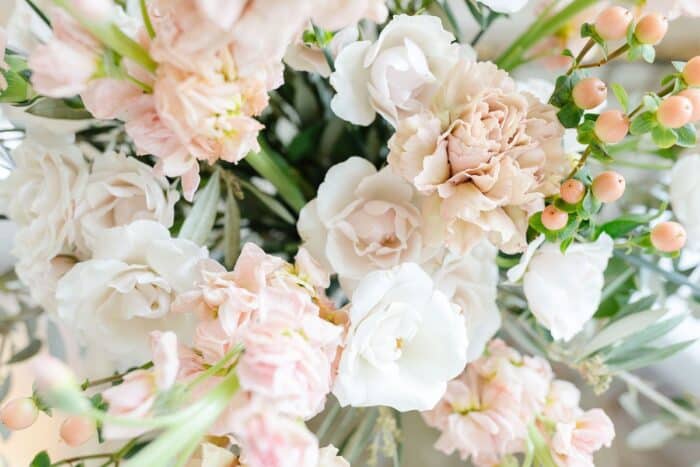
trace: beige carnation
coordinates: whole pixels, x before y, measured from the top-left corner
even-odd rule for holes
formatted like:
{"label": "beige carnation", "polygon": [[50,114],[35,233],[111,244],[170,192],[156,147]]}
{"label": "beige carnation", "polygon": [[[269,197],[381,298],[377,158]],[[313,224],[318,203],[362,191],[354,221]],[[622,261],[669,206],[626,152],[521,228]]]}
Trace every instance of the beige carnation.
{"label": "beige carnation", "polygon": [[555,109],[527,93],[519,93],[513,80],[491,63],[460,61],[448,75],[437,94],[430,109],[400,121],[396,133],[390,141],[389,164],[399,173],[431,198],[426,205],[428,217],[452,250],[465,253],[485,237],[506,253],[522,252],[527,244],[525,236],[530,215],[542,209],[544,197],[554,193],[567,168],[562,145],[563,128],[558,122]]}

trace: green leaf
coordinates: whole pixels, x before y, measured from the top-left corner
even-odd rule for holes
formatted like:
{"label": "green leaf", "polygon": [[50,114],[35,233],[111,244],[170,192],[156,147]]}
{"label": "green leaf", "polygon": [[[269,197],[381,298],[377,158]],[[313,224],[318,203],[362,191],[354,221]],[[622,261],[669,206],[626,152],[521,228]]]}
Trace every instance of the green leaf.
{"label": "green leaf", "polygon": [[32,339],[25,347],[11,357],[7,362],[7,364],[13,364],[21,362],[29,359],[36,355],[41,348],[42,344],[39,339]]}
{"label": "green leaf", "polygon": [[575,105],[572,101],[563,107],[558,111],[557,116],[560,121],[565,128],[576,128],[579,124],[584,113],[584,110]]}
{"label": "green leaf", "polygon": [[696,146],[697,142],[697,131],[695,125],[690,123],[682,127],[674,130],[677,138],[676,145],[687,148],[692,148]]}
{"label": "green leaf", "polygon": [[43,97],[37,100],[33,103],[26,107],[25,111],[30,114],[36,116],[54,119],[71,120],[83,120],[92,119],[92,115],[88,111],[83,108],[77,108],[68,104],[66,100]]}
{"label": "green leaf", "polygon": [[624,113],[628,113],[629,107],[629,98],[627,93],[623,86],[617,83],[612,83],[611,86],[613,92],[621,106],[624,112]]}
{"label": "green leaf", "polygon": [[[598,142],[598,138],[595,132],[595,121],[587,118],[577,127],[577,139],[579,143],[586,145],[590,144],[594,142]],[[589,113],[585,116],[588,117]]]}
{"label": "green leaf", "polygon": [[601,209],[602,204],[593,194],[591,190],[588,190],[582,201],[580,205],[579,211],[579,215],[584,219],[589,219]]}
{"label": "green leaf", "polygon": [[644,107],[644,109],[650,111],[655,112],[658,108],[662,101],[660,97],[654,93],[649,93],[644,95],[642,99]]}
{"label": "green leaf", "polygon": [[660,322],[639,332],[624,340],[622,344],[614,347],[606,354],[605,359],[610,360],[614,358],[628,353],[633,352],[647,344],[667,334],[683,322],[688,315],[682,314]]}
{"label": "green leaf", "polygon": [[635,45],[630,47],[629,51],[627,56],[629,61],[635,61],[641,58],[642,58],[642,45]]}
{"label": "green leaf", "polygon": [[607,43],[600,35],[592,24],[588,23],[584,23],[581,28],[580,34],[582,38],[589,37],[599,45],[602,49],[604,53],[605,58],[607,58],[608,50]]}
{"label": "green leaf", "polygon": [[539,431],[532,423],[528,427],[528,438],[534,449],[534,456],[541,467],[556,467],[557,464],[554,461],[551,454],[551,450]]}
{"label": "green leaf", "polygon": [[252,194],[272,212],[288,223],[293,225],[295,224],[295,220],[291,213],[278,201],[273,197],[261,191],[254,185],[240,178],[238,181],[242,188]]}
{"label": "green leaf", "polygon": [[653,220],[657,218],[665,209],[665,207],[660,211],[642,215],[624,215],[605,223],[598,228],[597,235],[603,232],[607,233],[613,238],[619,238],[629,233],[638,227],[648,225]]}
{"label": "green leaf", "polygon": [[283,200],[297,212],[307,203],[301,191],[294,180],[289,173],[281,168],[275,161],[268,152],[267,146],[261,143],[261,152],[248,154],[244,160],[259,174],[273,184],[278,191]]}
{"label": "green leaf", "polygon": [[17,72],[11,69],[6,71],[2,70],[0,72],[4,77],[7,83],[7,88],[0,92],[0,103],[19,103],[30,99],[33,92],[31,87],[25,78]]}
{"label": "green leaf", "polygon": [[224,263],[228,269],[232,269],[240,252],[240,232],[241,222],[240,213],[237,201],[230,185],[227,189],[227,193],[224,228],[224,255],[225,259]]}
{"label": "green leaf", "polygon": [[582,358],[587,357],[608,346],[642,330],[656,322],[667,311],[663,309],[658,309],[635,313],[620,319],[614,321],[605,327],[597,334],[581,349],[580,354]]}
{"label": "green leaf", "polygon": [[220,175],[217,169],[213,174],[205,187],[199,191],[192,208],[188,214],[179,232],[178,237],[190,240],[204,247],[216,221],[217,212],[220,198]]}
{"label": "green leaf", "polygon": [[3,381],[0,385],[0,403],[3,401],[8,394],[11,387],[12,381],[12,374],[11,372],[6,375]]}
{"label": "green leaf", "polygon": [[648,63],[654,63],[656,56],[656,52],[654,46],[653,46],[649,44],[645,44],[641,46],[641,55],[644,60]]}
{"label": "green leaf", "polygon": [[631,123],[630,130],[631,135],[642,135],[647,133],[651,131],[658,126],[658,122],[655,113],[647,111],[640,114],[633,119]]}
{"label": "green leaf", "polygon": [[37,454],[31,462],[29,467],[51,467],[51,462],[50,457],[46,451],[42,451]]}
{"label": "green leaf", "polygon": [[612,371],[628,371],[648,366],[667,359],[685,349],[696,342],[696,339],[681,342],[661,348],[647,348],[637,349],[629,359],[623,358],[608,361],[606,364]]}
{"label": "green leaf", "polygon": [[607,163],[613,162],[614,160],[608,153],[605,148],[601,145],[594,143],[590,145],[591,149],[591,157],[602,162]]}
{"label": "green leaf", "polygon": [[679,73],[683,71],[687,63],[688,62],[680,61],[672,61],[672,64],[673,66]]}
{"label": "green leaf", "polygon": [[652,130],[651,134],[653,142],[660,148],[668,148],[674,146],[678,140],[678,137],[675,131],[671,129],[658,125]]}

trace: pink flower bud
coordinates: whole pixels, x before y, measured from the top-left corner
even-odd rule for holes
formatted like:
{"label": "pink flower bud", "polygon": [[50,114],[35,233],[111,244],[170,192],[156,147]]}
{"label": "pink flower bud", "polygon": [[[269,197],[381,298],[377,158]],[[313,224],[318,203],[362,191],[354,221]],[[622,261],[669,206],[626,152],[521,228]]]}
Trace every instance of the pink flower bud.
{"label": "pink flower bud", "polygon": [[623,140],[627,135],[630,125],[629,120],[625,114],[617,110],[608,110],[602,113],[601,113],[595,124],[594,129],[595,133],[602,142],[610,144],[616,144]]}
{"label": "pink flower bud", "polygon": [[636,26],[635,31],[635,37],[643,44],[655,45],[662,41],[668,30],[668,21],[661,15],[657,13],[652,13],[643,17]]}
{"label": "pink flower bud", "polygon": [[611,41],[615,41],[625,38],[629,25],[633,18],[631,12],[627,9],[620,6],[610,6],[601,12],[596,19],[595,24],[595,29],[604,40]]}
{"label": "pink flower bud", "polygon": [[687,62],[682,73],[682,76],[687,84],[690,86],[700,86],[700,56],[696,56]]}
{"label": "pink flower bud", "polygon": [[574,102],[579,108],[586,109],[592,109],[602,104],[607,97],[607,87],[604,82],[597,78],[593,77],[589,77],[582,80],[575,85],[572,92]]}
{"label": "pink flower bud", "polygon": [[8,402],[0,411],[0,420],[8,429],[16,431],[25,429],[31,426],[36,420],[38,416],[38,409],[34,401],[30,398],[19,398]]}
{"label": "pink flower bud", "polygon": [[46,401],[52,406],[59,408],[68,412],[79,413],[89,410],[90,404],[80,390],[75,377],[72,372],[64,363],[57,359],[48,355],[40,355],[32,360],[31,365],[35,377],[35,381],[37,390]]}
{"label": "pink flower bud", "polygon": [[60,428],[60,435],[62,440],[71,447],[77,447],[87,442],[96,433],[96,425],[92,419],[82,416],[72,416],[65,419]]}
{"label": "pink flower bud", "polygon": [[669,222],[661,222],[653,228],[651,232],[651,241],[653,245],[657,250],[668,253],[674,252],[679,250],[685,246],[687,238],[686,232],[682,225],[676,222]]}
{"label": "pink flower bud", "polygon": [[555,231],[563,229],[567,225],[568,219],[568,214],[565,212],[560,210],[553,205],[549,205],[543,210],[541,218],[544,226],[549,230]]}
{"label": "pink flower bud", "polygon": [[571,204],[575,204],[581,201],[585,195],[586,189],[584,185],[581,181],[574,179],[569,179],[562,184],[560,188],[560,195],[562,199],[566,202]]}
{"label": "pink flower bud", "polygon": [[599,200],[605,203],[611,203],[621,198],[624,193],[626,185],[624,177],[616,172],[612,171],[607,171],[598,175],[594,180],[592,186],[592,190],[595,197]]}
{"label": "pink flower bud", "polygon": [[666,98],[659,106],[657,113],[657,118],[660,124],[667,128],[679,128],[689,123],[694,113],[693,104],[688,98],[677,95]]}

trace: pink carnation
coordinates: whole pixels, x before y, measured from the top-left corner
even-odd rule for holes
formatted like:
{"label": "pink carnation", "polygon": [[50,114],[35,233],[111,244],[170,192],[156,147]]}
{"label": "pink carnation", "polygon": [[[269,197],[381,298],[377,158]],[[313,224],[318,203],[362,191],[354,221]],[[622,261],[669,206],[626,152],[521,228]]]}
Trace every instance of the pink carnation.
{"label": "pink carnation", "polygon": [[560,422],[556,424],[556,430],[551,441],[552,453],[557,464],[561,467],[594,467],[593,454],[604,446],[609,447],[615,435],[614,427],[609,417],[600,409],[592,409],[567,422]]}

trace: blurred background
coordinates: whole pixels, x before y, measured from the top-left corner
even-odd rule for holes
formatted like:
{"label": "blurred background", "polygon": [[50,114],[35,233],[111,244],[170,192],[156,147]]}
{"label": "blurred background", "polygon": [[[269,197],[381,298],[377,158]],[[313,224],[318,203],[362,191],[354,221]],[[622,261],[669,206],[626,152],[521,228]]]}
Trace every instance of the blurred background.
{"label": "blurred background", "polygon": [[[621,404],[620,397],[627,392],[624,384],[616,383],[602,396],[594,396],[576,375],[562,368],[556,368],[559,376],[577,382],[584,391],[584,407],[600,406],[610,415],[616,424],[617,437],[612,449],[603,449],[596,459],[596,465],[607,467],[637,466],[700,467],[700,444],[690,439],[675,439],[657,449],[650,449],[662,443],[666,434],[663,427],[644,425],[643,415],[635,414],[634,403],[629,398]],[[682,18],[671,23],[669,34],[657,51],[658,59],[656,65],[632,64],[620,61],[602,71],[605,82],[621,83],[628,91],[633,102],[644,92],[657,89],[660,78],[673,71],[671,60],[686,60],[700,53],[700,19]],[[47,448],[53,459],[109,447],[88,444],[78,449],[69,449],[60,443],[58,433],[61,417],[51,419],[42,415],[32,429],[11,434],[0,427],[0,466],[25,467],[39,450]],[[696,345],[658,366],[647,369],[639,375],[653,383],[656,389],[669,396],[700,397],[700,345]],[[406,467],[441,466],[461,466],[466,465],[455,456],[448,458],[430,448],[438,434],[424,425],[417,414],[410,413],[403,416],[404,459]],[[65,357],[79,373],[87,375],[107,375],[113,369],[101,367],[89,352],[80,355],[73,338],[57,325],[40,318],[36,323],[36,334],[49,338],[49,350]],[[533,20],[543,3],[532,0],[528,8],[509,19],[499,19],[487,33],[477,47],[480,60],[494,57]],[[6,25],[10,36],[19,38],[27,44],[36,40],[27,33],[32,29],[41,30],[42,26],[23,1],[0,0],[0,25]],[[659,196],[653,189],[667,182],[663,172],[630,168],[623,171],[628,181],[627,208],[651,196]],[[5,366],[0,368],[0,394],[4,399],[30,395],[32,382],[25,364],[13,366],[11,379]],[[681,295],[669,299],[668,306],[695,315],[669,338],[678,341],[700,336],[700,311],[697,304]],[[540,59],[517,70],[516,77],[532,86],[542,86],[535,79],[544,79],[552,82],[561,68],[551,68],[552,64]],[[10,254],[15,227],[8,221],[0,220],[0,275],[11,268],[14,260]],[[450,0],[460,21],[463,36],[468,39],[477,34],[478,27],[466,10],[462,0]],[[7,119],[21,120],[26,117],[4,109],[0,115],[0,131],[11,127]],[[688,252],[684,260],[696,265],[700,254]],[[640,288],[655,289],[657,279],[650,277],[648,283],[639,284]],[[3,136],[8,146],[12,146],[12,134],[5,132]],[[0,318],[6,305],[0,289]],[[12,343],[19,349],[25,344],[20,338]],[[0,179],[8,172],[0,165]],[[628,158],[641,158],[640,154],[627,154]],[[700,280],[700,274],[695,274],[696,280]]]}

